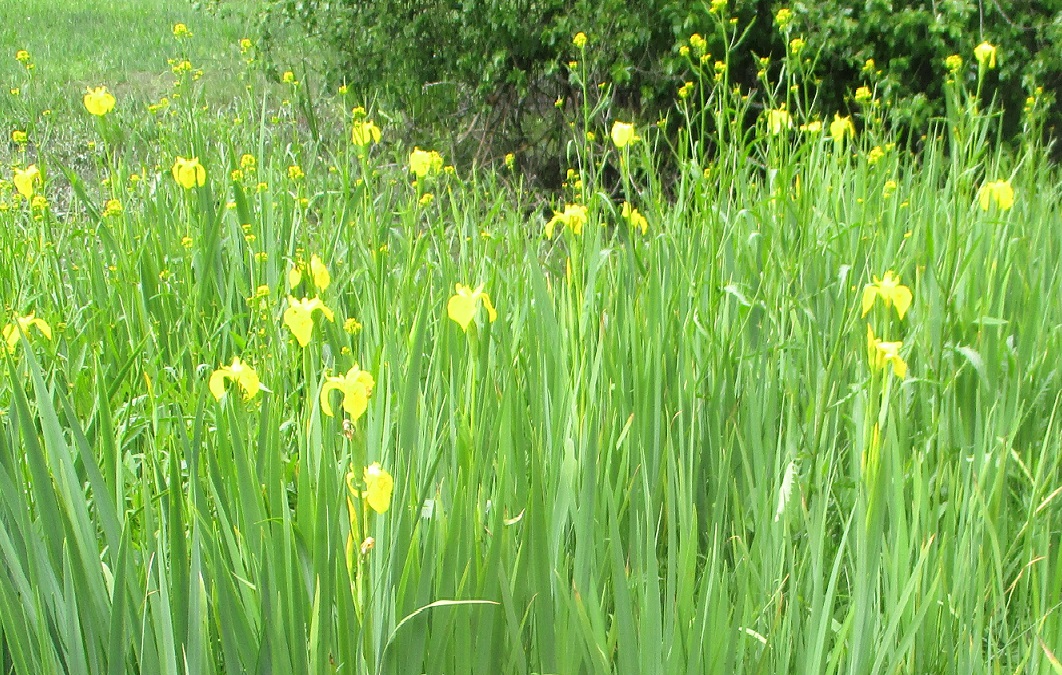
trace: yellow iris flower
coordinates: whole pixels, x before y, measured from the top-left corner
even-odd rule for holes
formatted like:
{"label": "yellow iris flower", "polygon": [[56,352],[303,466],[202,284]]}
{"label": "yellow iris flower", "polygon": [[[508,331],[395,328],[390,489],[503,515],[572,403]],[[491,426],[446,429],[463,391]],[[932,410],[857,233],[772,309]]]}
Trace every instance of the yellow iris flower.
{"label": "yellow iris flower", "polygon": [[976,59],[981,67],[986,67],[993,70],[996,66],[997,48],[986,41],[984,41],[976,47],[974,51]]}
{"label": "yellow iris flower", "polygon": [[409,156],[409,163],[410,171],[415,174],[418,178],[424,178],[430,174],[438,173],[443,168],[443,158],[437,151],[422,151],[416,146]]}
{"label": "yellow iris flower", "polygon": [[116,101],[115,97],[107,91],[106,86],[101,86],[94,89],[88,88],[83,98],[84,105],[90,114],[101,117],[107,114],[114,108]]}
{"label": "yellow iris flower", "polygon": [[910,289],[900,283],[900,278],[891,271],[887,271],[882,279],[874,278],[874,283],[864,285],[862,300],[862,316],[866,315],[874,304],[876,298],[880,296],[887,308],[894,304],[899,318],[903,319],[913,299]]}
{"label": "yellow iris flower", "polygon": [[35,165],[31,165],[25,169],[15,169],[13,175],[12,181],[17,190],[24,198],[29,199],[34,195],[34,185],[41,182],[41,177],[39,169]]}
{"label": "yellow iris flower", "polygon": [[370,507],[378,513],[384,513],[389,507],[393,491],[394,484],[393,477],[377,463],[373,463],[364,469],[364,478],[366,485],[365,497]]}
{"label": "yellow iris flower", "polygon": [[792,116],[784,109],[772,109],[767,112],[767,128],[769,133],[773,135],[779,134],[793,127]]}
{"label": "yellow iris flower", "polygon": [[843,143],[846,138],[854,138],[855,134],[855,129],[850,116],[843,117],[835,113],[834,119],[830,124],[830,128],[831,138],[838,143]]}
{"label": "yellow iris flower", "polygon": [[35,317],[33,312],[23,317],[16,317],[2,329],[2,337],[8,353],[12,353],[19,340],[20,332],[28,336],[30,327],[34,328],[49,340],[53,337],[49,324],[42,319]]}
{"label": "yellow iris flower", "polygon": [[986,182],[979,191],[979,202],[980,206],[983,210],[988,211],[993,203],[1002,211],[1010,210],[1013,206],[1015,197],[1013,189],[1009,181],[1002,180]]}
{"label": "yellow iris flower", "polygon": [[647,234],[648,224],[647,219],[635,208],[632,207],[628,202],[624,202],[621,209],[621,214],[630,224],[633,229],[640,229],[643,235]]}
{"label": "yellow iris flower", "polygon": [[293,333],[301,347],[305,347],[309,343],[313,327],[313,312],[320,310],[329,321],[334,321],[334,313],[318,298],[311,299],[304,298],[300,300],[288,295],[288,308],[284,311],[283,322]]}
{"label": "yellow iris flower", "polygon": [[311,257],[309,268],[315,285],[320,290],[325,290],[330,284],[330,274],[326,266],[316,254]]}
{"label": "yellow iris flower", "polygon": [[[388,510],[393,493],[394,481],[390,473],[383,469],[379,463],[373,463],[363,469],[363,478],[366,488],[364,492],[358,490],[353,487],[355,475],[352,471],[347,474],[346,480],[349,492],[355,498],[364,496],[370,507],[378,513],[383,513]],[[362,544],[362,553],[364,554],[376,543],[372,537],[368,537]],[[354,523],[353,512],[353,506],[348,498],[348,507],[351,511],[352,528]]]}
{"label": "yellow iris flower", "polygon": [[879,371],[891,365],[894,373],[899,379],[904,379],[907,371],[907,365],[898,352],[903,346],[903,341],[887,342],[876,338],[869,323],[867,329],[867,339],[868,357],[873,368]]}
{"label": "yellow iris flower", "polygon": [[553,218],[547,223],[545,231],[547,238],[552,238],[556,225],[561,224],[570,228],[576,236],[581,235],[583,227],[588,219],[588,211],[586,206],[577,204],[566,204],[564,212],[560,213],[555,212]]}
{"label": "yellow iris flower", "polygon": [[337,390],[343,394],[343,408],[350,416],[352,422],[356,422],[364,413],[367,408],[368,400],[375,385],[374,379],[369,372],[361,370],[356,363],[343,377],[327,377],[320,393],[320,402],[323,412],[330,417],[334,416],[334,412],[330,402],[329,396],[332,391]]}
{"label": "yellow iris flower", "polygon": [[382,135],[380,128],[375,125],[372,120],[360,120],[354,122],[352,130],[352,141],[354,145],[361,147],[374,143],[379,143]]}
{"label": "yellow iris flower", "polygon": [[[315,287],[322,291],[326,289],[330,284],[331,278],[327,267],[317,254],[312,256],[308,267]],[[299,285],[302,281],[303,269],[307,266],[302,261],[294,263],[288,273],[288,278],[289,286],[293,289]]]}
{"label": "yellow iris flower", "polygon": [[448,301],[447,310],[449,318],[457,322],[465,332],[481,302],[487,308],[489,321],[493,322],[497,317],[497,313],[491,302],[488,293],[482,292],[483,284],[479,285],[474,291],[459,282],[455,287],[456,293]]}
{"label": "yellow iris flower", "polygon": [[206,175],[205,169],[200,163],[197,157],[193,157],[189,159],[178,156],[172,168],[172,174],[176,182],[186,189],[190,189],[197,186],[201,186],[205,185]]}
{"label": "yellow iris flower", "polygon": [[639,139],[633,124],[615,121],[612,127],[610,134],[613,142],[617,148],[622,148]]}
{"label": "yellow iris flower", "polygon": [[216,399],[220,401],[225,394],[225,380],[232,380],[243,390],[245,401],[253,398],[261,389],[261,384],[258,376],[254,368],[247,364],[241,362],[240,357],[234,357],[231,365],[218,368],[212,374],[209,381],[209,389]]}

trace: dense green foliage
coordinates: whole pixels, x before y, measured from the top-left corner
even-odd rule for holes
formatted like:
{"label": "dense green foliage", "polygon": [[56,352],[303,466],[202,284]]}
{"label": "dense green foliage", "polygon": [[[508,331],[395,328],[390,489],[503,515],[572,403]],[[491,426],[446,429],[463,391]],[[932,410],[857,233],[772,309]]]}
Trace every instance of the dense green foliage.
{"label": "dense green foliage", "polygon": [[[557,50],[580,54],[563,105],[562,194],[531,192],[517,155],[496,170],[457,162],[436,144],[413,147],[404,123],[371,106],[351,112],[359,93],[311,94],[318,73],[283,54],[276,84],[260,78],[259,48],[232,26],[169,25],[171,3],[159,0],[153,25],[130,0],[101,0],[120,32],[152,34],[129,59],[164,83],[147,101],[121,86],[125,70],[88,71],[89,100],[66,37],[14,32],[0,68],[19,89],[0,108],[0,306],[0,664],[3,674],[102,673],[444,673],[937,674],[1062,673],[1062,183],[1041,142],[1045,95],[1021,111],[1015,144],[999,143],[1002,115],[981,100],[992,68],[967,61],[939,79],[944,113],[914,153],[884,118],[892,105],[866,91],[850,118],[817,106],[799,49],[756,70],[757,93],[736,86],[740,57],[720,47],[753,35],[719,14],[684,56],[691,75],[660,125],[622,110],[623,92],[592,83],[594,43],[565,35]],[[231,95],[219,101],[208,53],[232,72]],[[27,0],[26,15],[56,17],[67,0]]]}
{"label": "dense green foliage", "polygon": [[[293,23],[320,40],[322,64],[333,84],[346,81],[361,94],[417,113],[421,129],[435,122],[434,133],[470,126],[479,152],[486,140],[498,155],[514,148],[546,145],[545,157],[555,152],[564,117],[550,114],[549,106],[558,96],[567,101],[576,97],[567,62],[581,55],[571,48],[570,37],[580,30],[590,37],[585,76],[591,83],[607,82],[614,90],[614,106],[636,111],[642,119],[654,119],[671,107],[675,89],[690,77],[689,63],[677,51],[694,32],[709,36],[708,50],[719,55],[725,46],[713,38],[718,17],[734,20],[745,33],[740,49],[729,49],[731,81],[747,90],[758,86],[759,58],[768,57],[775,65],[786,55],[791,38],[803,38],[820,110],[846,113],[852,109],[850,94],[858,85],[871,85],[891,108],[890,121],[902,129],[919,130],[945,112],[941,84],[945,58],[956,53],[970,61],[972,44],[986,40],[1000,47],[999,69],[989,77],[982,92],[985,105],[994,96],[1009,118],[1003,133],[1013,135],[1027,96],[1042,85],[1049,105],[1062,94],[1062,0],[978,3],[966,0],[904,2],[835,0],[786,4],[773,0],[732,0],[728,3],[645,0],[272,0],[261,22],[267,39],[284,23]],[[792,11],[792,22],[782,31],[773,17],[782,6]],[[1059,107],[1048,115],[1048,128],[1060,124]]]}

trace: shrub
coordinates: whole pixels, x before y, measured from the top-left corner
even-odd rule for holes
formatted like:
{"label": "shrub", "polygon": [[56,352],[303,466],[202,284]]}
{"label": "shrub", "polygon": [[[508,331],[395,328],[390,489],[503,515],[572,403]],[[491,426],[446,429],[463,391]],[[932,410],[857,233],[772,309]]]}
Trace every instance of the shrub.
{"label": "shrub", "polygon": [[[944,60],[955,53],[972,63],[974,46],[985,39],[999,47],[999,63],[978,88],[986,102],[994,96],[1006,112],[1006,134],[1016,133],[1020,110],[1037,86],[1048,86],[1039,101],[1053,107],[1062,73],[1062,1],[1003,0],[982,5],[964,0],[900,3],[881,0],[776,3],[763,0],[707,0],[697,5],[677,0],[455,0],[275,0],[263,14],[266,40],[277,23],[293,23],[319,42],[327,56],[323,67],[331,84],[346,83],[366,100],[379,98],[416,119],[418,129],[448,132],[458,157],[482,159],[520,148],[543,157],[526,160],[534,164],[558,153],[566,135],[562,116],[553,110],[553,101],[581,103],[567,64],[581,55],[570,41],[579,30],[590,36],[581,73],[589,83],[610,85],[601,111],[632,110],[644,121],[652,121],[672,106],[676,89],[690,74],[678,48],[694,33],[704,33],[709,51],[718,54],[729,47],[712,38],[717,18],[723,17],[743,31],[740,48],[729,50],[730,81],[746,90],[756,89],[765,60],[778,64],[793,37],[803,38],[813,70],[808,82],[821,112],[847,111],[854,88],[869,83],[888,105],[890,123],[923,134],[930,119],[944,114]],[[790,11],[788,25],[781,31],[774,17],[783,6]],[[1060,120],[1057,106],[1046,115],[1051,128]],[[977,69],[967,68],[964,77],[978,79]]]}

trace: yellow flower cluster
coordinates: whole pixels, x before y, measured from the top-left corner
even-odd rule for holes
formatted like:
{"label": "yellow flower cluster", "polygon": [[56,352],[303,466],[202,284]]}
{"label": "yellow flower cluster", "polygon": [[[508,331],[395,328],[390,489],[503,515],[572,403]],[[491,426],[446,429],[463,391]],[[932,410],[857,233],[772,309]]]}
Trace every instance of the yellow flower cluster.
{"label": "yellow flower cluster", "polygon": [[787,8],[781,8],[776,13],[775,18],[775,22],[779,29],[784,32],[789,29],[792,23],[793,17],[792,11]]}
{"label": "yellow flower cluster", "polygon": [[[900,284],[900,278],[890,270],[880,280],[875,276],[873,282],[864,286],[862,297],[862,316],[865,317],[875,304],[876,299],[880,298],[887,309],[895,307],[898,317],[902,320],[913,302],[913,295],[908,287]],[[903,341],[885,341],[876,337],[870,324],[867,323],[867,348],[869,361],[873,370],[883,370],[891,365],[894,374],[901,379],[905,378],[908,366],[899,353],[903,346]]]}

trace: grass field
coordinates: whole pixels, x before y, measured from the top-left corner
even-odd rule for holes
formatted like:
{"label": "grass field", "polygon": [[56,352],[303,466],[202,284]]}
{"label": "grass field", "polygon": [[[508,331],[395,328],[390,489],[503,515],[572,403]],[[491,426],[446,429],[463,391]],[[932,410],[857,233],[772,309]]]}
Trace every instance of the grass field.
{"label": "grass field", "polygon": [[[239,17],[196,14],[180,3],[109,0],[79,11],[55,0],[0,7],[0,74],[20,92],[0,91],[5,164],[0,185],[0,353],[0,663],[5,673],[1062,673],[1062,299],[1060,177],[1038,139],[1036,99],[1023,116],[1030,133],[1005,148],[995,140],[1000,116],[949,74],[950,114],[918,139],[886,131],[876,90],[854,95],[851,122],[805,105],[793,63],[776,64],[759,95],[732,91],[724,68],[701,70],[674,105],[684,133],[668,142],[655,124],[614,109],[587,84],[574,128],[565,193],[550,200],[525,188],[517,169],[449,166],[445,157],[405,146],[380,112],[359,110],[355,92],[323,97],[302,82],[303,66],[279,84],[262,77]],[[963,69],[979,69],[972,39]],[[761,119],[751,131],[740,127],[750,109]]]}

